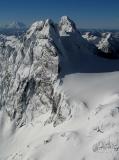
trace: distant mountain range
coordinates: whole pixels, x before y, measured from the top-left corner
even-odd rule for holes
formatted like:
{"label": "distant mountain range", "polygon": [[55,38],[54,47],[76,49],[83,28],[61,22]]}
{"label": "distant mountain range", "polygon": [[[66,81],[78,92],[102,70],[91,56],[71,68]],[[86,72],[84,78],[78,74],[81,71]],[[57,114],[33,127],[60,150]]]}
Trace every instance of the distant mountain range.
{"label": "distant mountain range", "polygon": [[24,29],[28,27],[24,24],[25,23],[19,22],[14,21],[14,22],[8,24],[0,25],[0,30],[5,29]]}
{"label": "distant mountain range", "polygon": [[94,45],[100,50],[105,53],[106,53],[105,56],[109,58],[113,58],[111,57],[115,58],[119,57],[118,54],[119,56],[118,52],[119,54],[119,32],[117,31],[102,31],[98,30],[100,31],[88,31],[82,32],[83,39],[84,37],[87,41],[88,40],[89,43]]}
{"label": "distant mountain range", "polygon": [[25,23],[19,22],[14,21],[14,22],[8,24],[0,25],[0,32],[1,34],[12,35],[20,34],[24,32],[25,30],[26,32],[27,26],[28,25],[23,24]]}
{"label": "distant mountain range", "polygon": [[93,28],[80,28],[80,32],[82,33],[89,32],[93,33],[102,32],[111,32],[116,33],[114,32],[119,32],[119,29],[107,29]]}

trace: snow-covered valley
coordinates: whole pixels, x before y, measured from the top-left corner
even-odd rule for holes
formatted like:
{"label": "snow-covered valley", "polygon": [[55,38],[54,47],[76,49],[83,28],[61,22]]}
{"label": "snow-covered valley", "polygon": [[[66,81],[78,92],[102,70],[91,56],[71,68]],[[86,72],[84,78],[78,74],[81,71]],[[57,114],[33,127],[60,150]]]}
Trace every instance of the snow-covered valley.
{"label": "snow-covered valley", "polygon": [[58,26],[54,24],[54,22],[50,20],[35,22],[20,40],[13,36],[8,37],[1,35],[0,40],[0,122],[0,160],[81,160],[119,160],[119,84],[119,59],[106,59],[96,55],[97,49],[94,45],[90,44],[87,40],[83,39],[80,33],[77,29],[74,22],[65,16],[61,18]]}

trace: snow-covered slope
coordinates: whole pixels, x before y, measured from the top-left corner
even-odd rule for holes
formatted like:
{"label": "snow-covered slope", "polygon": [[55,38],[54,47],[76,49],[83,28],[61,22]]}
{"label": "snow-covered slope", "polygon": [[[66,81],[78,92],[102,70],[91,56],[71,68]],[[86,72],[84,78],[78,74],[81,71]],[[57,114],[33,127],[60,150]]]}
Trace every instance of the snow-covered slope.
{"label": "snow-covered slope", "polygon": [[[118,128],[119,122],[118,116],[119,112],[119,97],[118,93],[119,89],[118,85],[119,77],[119,71],[114,73],[100,74],[77,74],[66,76],[63,81],[62,91],[64,91],[70,105],[68,108],[64,108],[65,115],[67,114],[67,118],[65,122],[55,127],[53,127],[52,123],[44,126],[44,121],[48,118],[50,113],[44,114],[36,118],[36,120],[18,129],[14,133],[14,128],[10,129],[11,125],[9,118],[4,114],[6,113],[1,113],[1,118],[5,117],[2,121],[2,126],[4,123],[4,129],[2,129],[1,137],[0,154],[0,158],[3,159],[28,160],[28,159],[33,160],[37,159],[40,160],[70,160],[74,159],[77,160],[81,159],[92,160],[99,159],[105,160],[109,159],[110,160],[118,159],[119,155],[118,156],[119,142],[118,140],[119,136]],[[68,109],[70,110],[68,114]]]}
{"label": "snow-covered slope", "polygon": [[[73,160],[71,159],[80,160],[118,160],[119,158],[118,152],[119,148],[119,136],[118,127],[119,123],[118,119],[119,109],[119,89],[118,85],[119,77],[119,72],[110,72],[119,69],[119,61],[109,60],[101,58],[96,55],[97,50],[95,46],[90,44],[87,40],[83,39],[74,22],[64,15],[57,26],[52,20],[36,22],[32,25],[23,37],[19,39],[14,36],[9,37],[2,35],[0,37],[0,160]],[[92,72],[103,72],[103,73],[94,73]],[[109,73],[104,73],[105,71]]]}

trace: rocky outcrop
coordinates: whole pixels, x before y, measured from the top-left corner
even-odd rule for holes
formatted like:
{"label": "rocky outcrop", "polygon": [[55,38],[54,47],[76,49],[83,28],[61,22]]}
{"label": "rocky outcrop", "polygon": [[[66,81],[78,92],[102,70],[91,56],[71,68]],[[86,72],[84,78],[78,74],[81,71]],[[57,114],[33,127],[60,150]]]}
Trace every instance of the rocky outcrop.
{"label": "rocky outcrop", "polygon": [[7,37],[3,37],[0,46],[0,60],[1,64],[0,75],[0,108],[6,111],[12,120],[14,119],[16,120],[16,124],[21,126],[27,122],[32,120],[36,116],[45,113],[53,108],[58,106],[54,106],[54,84],[56,83],[58,75],[59,59],[59,50],[61,49],[60,44],[59,34],[55,25],[51,20],[47,20],[43,22],[37,22],[32,25],[23,38],[21,43],[19,39],[12,37],[8,40]]}

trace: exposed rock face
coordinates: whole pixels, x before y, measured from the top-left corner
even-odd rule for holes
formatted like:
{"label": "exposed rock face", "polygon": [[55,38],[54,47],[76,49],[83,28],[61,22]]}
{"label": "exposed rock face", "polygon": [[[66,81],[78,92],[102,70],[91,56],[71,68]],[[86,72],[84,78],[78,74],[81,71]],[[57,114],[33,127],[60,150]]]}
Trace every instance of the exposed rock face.
{"label": "exposed rock face", "polygon": [[52,110],[54,103],[55,94],[54,93],[54,85],[56,82],[58,74],[59,58],[59,51],[58,51],[61,47],[59,49],[60,43],[59,34],[55,25],[51,20],[47,20],[44,22],[37,22],[32,25],[24,37],[21,43],[19,39],[12,37],[8,38],[3,36],[1,41],[0,48],[0,63],[1,61],[0,68],[0,108],[5,109],[9,116],[10,116],[11,120],[16,119],[17,125],[23,125],[27,120],[30,121],[36,116],[45,113],[49,110]]}

